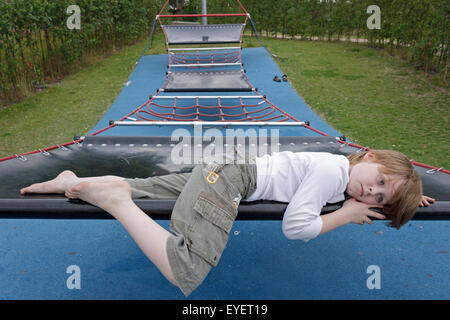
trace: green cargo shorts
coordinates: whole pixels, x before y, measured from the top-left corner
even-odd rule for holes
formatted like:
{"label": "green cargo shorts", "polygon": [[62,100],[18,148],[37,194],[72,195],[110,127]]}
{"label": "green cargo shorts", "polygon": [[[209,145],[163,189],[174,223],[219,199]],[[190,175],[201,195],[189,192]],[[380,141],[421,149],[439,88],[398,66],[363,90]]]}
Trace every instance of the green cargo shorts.
{"label": "green cargo shorts", "polygon": [[141,179],[125,179],[131,186],[132,194],[134,198],[148,197],[154,199],[177,199],[172,213],[170,227],[172,234],[168,239],[166,247],[170,265],[176,281],[184,295],[188,296],[196,288],[201,284],[211,269],[217,265],[228,240],[229,234],[237,214],[240,201],[249,197],[256,189],[256,167],[254,160],[241,157],[235,150],[222,156],[217,157],[210,162],[195,166],[191,173],[172,174]]}

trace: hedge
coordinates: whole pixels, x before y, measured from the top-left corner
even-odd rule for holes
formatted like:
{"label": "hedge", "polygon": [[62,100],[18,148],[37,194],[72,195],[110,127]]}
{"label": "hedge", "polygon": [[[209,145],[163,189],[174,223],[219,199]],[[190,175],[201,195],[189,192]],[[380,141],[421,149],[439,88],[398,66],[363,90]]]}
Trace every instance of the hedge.
{"label": "hedge", "polygon": [[[108,52],[111,48],[118,47],[132,43],[144,34],[148,34],[152,22],[157,12],[163,6],[163,1],[147,0],[42,0],[1,0],[0,5],[0,102],[10,102],[20,100],[25,93],[44,86],[46,81],[60,78],[70,72],[70,66],[79,61],[83,56],[95,52]],[[65,24],[71,15],[67,13],[67,8],[74,4],[80,7],[81,29],[71,29]]]}
{"label": "hedge", "polygon": [[[70,72],[70,66],[91,52],[106,52],[112,48],[129,44],[148,33],[155,16],[164,4],[163,0],[3,0],[0,3],[0,102],[20,99],[23,94],[43,86],[48,79],[56,79]],[[313,39],[330,40],[346,38],[364,39],[366,45],[384,48],[395,54],[400,54],[414,67],[428,72],[439,73],[445,83],[448,77],[450,29],[450,12],[448,0],[241,0],[250,14],[259,32],[268,36],[296,37],[302,39]],[[224,13],[242,12],[236,0],[208,0],[208,13]],[[65,24],[69,16],[65,10],[74,3],[81,8],[81,30],[69,30]],[[371,5],[377,5],[381,11],[381,29],[368,29],[366,22],[370,15],[366,9]],[[183,13],[198,13],[201,9],[200,0],[177,0]],[[165,13],[174,12],[175,0],[171,0],[172,8],[168,8]],[[239,18],[222,19],[222,23],[233,22]],[[208,23],[218,23],[218,19],[209,18]]]}
{"label": "hedge", "polygon": [[[264,32],[269,36],[298,37],[302,39],[316,39],[329,40],[346,38],[365,39],[368,46],[385,48],[392,53],[399,53],[415,67],[428,72],[440,73],[445,82],[447,78],[449,62],[450,18],[449,0],[321,0],[246,0],[245,5],[260,32]],[[368,29],[366,21],[372,15],[367,13],[367,8],[371,5],[377,5],[381,12],[381,22],[380,29]]]}

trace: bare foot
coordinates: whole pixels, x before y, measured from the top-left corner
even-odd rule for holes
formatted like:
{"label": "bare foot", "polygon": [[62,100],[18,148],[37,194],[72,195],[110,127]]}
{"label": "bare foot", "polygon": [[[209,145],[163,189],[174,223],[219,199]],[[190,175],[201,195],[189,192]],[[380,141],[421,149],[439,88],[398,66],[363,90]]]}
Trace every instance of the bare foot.
{"label": "bare foot", "polygon": [[131,199],[131,190],[129,184],[124,181],[114,181],[112,182],[82,182],[66,190],[65,194],[68,198],[75,199],[80,199],[107,211],[118,206]]}
{"label": "bare foot", "polygon": [[33,184],[20,190],[20,194],[31,193],[64,193],[66,189],[70,188],[78,183],[78,178],[72,171],[66,170],[59,174],[55,179],[48,181],[40,183]]}

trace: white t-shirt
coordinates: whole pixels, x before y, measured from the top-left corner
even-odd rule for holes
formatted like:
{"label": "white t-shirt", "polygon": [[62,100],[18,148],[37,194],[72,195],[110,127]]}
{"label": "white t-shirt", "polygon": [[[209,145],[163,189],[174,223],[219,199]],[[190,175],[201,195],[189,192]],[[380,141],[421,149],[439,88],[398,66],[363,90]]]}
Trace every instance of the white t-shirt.
{"label": "white t-shirt", "polygon": [[299,152],[283,151],[260,157],[256,157],[257,175],[257,190],[245,201],[270,200],[289,203],[284,214],[282,225],[282,231],[287,238],[308,241],[318,236],[322,228],[321,209],[327,203],[335,203],[345,199],[344,193],[349,179],[349,161],[345,156],[322,152]]}

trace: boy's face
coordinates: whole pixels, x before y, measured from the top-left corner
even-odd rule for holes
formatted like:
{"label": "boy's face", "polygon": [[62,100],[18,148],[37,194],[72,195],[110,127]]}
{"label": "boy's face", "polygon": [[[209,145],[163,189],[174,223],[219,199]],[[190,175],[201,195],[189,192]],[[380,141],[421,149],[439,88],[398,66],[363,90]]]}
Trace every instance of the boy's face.
{"label": "boy's face", "polygon": [[365,160],[360,162],[355,165],[350,167],[349,176],[349,182],[346,191],[352,197],[367,204],[382,205],[389,204],[397,188],[402,182],[398,177],[381,173],[379,169],[383,167],[381,165],[367,160],[371,157],[367,157]]}

